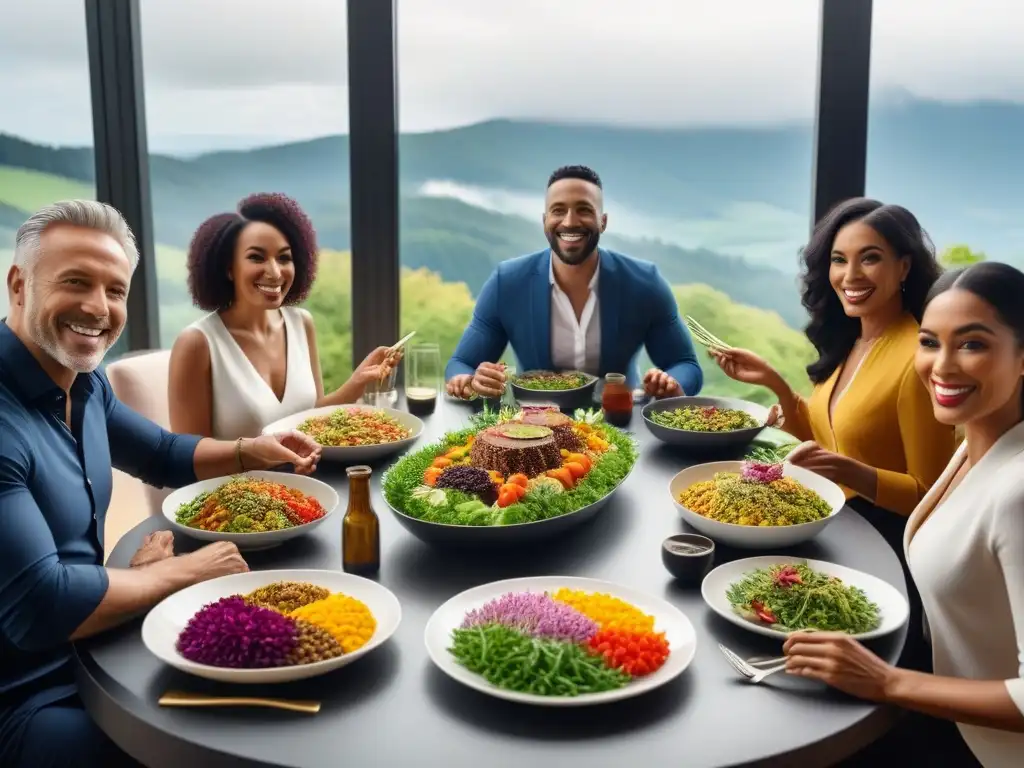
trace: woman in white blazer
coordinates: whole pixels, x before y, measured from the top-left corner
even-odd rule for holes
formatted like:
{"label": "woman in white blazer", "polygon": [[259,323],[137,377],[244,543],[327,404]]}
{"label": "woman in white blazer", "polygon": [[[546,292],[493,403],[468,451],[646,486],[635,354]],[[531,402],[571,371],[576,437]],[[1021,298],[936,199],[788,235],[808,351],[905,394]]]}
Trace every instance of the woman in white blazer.
{"label": "woman in white blazer", "polygon": [[951,758],[958,745],[939,737],[937,719],[921,737],[923,748],[939,746],[941,758],[919,765],[970,765],[973,759],[987,768],[1017,768],[1024,765],[1024,386],[1024,274],[1005,264],[983,263],[943,275],[932,289],[922,321],[915,367],[931,392],[935,417],[942,423],[963,426],[965,438],[947,468],[910,517],[903,540],[909,567],[922,598],[932,646],[934,675],[894,668],[848,636],[832,633],[795,634],[786,641],[787,672],[823,681],[857,697],[888,703],[955,723],[974,757]]}

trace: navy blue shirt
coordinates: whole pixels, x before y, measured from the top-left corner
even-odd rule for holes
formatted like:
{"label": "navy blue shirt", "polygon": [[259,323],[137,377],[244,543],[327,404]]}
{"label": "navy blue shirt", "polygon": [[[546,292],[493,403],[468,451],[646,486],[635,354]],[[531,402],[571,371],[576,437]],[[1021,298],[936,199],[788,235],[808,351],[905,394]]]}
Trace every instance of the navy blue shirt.
{"label": "navy blue shirt", "polygon": [[102,371],[77,375],[71,390],[71,422],[65,424],[66,396],[7,325],[0,320],[0,737],[12,725],[11,718],[74,693],[69,636],[100,605],[109,581],[103,563],[103,530],[112,490],[112,466],[157,487],[179,487],[196,481],[192,458],[200,437],[172,435],[118,401]]}

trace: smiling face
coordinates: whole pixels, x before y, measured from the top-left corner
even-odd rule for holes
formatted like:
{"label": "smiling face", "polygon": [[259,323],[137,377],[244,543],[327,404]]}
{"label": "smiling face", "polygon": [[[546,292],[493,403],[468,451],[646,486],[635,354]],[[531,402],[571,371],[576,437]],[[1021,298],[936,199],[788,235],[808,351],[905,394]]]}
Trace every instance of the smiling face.
{"label": "smiling face", "polygon": [[237,239],[229,277],[234,284],[235,296],[235,305],[247,305],[264,309],[276,309],[282,305],[295,279],[295,267],[290,245],[284,235],[277,228],[262,222],[250,222],[242,229]]}
{"label": "smiling face", "polygon": [[602,190],[594,184],[580,179],[567,178],[557,181],[549,187],[546,196],[546,208],[543,222],[545,234],[552,250],[561,261],[570,265],[579,265],[595,252],[600,238],[607,225],[607,217],[602,211]]}
{"label": "smiling face", "polygon": [[131,264],[124,250],[114,237],[96,230],[67,224],[50,226],[39,239],[40,253],[34,262],[23,267],[12,267],[8,279],[9,291],[18,315],[14,320],[33,343],[63,368],[78,373],[90,372],[98,366],[107,350],[115,343],[123,330],[126,318],[126,303],[132,272]]}
{"label": "smiling face", "polygon": [[829,274],[830,283],[839,297],[847,317],[863,317],[879,312],[891,311],[893,305],[901,303],[901,285],[909,273],[910,263],[909,259],[896,253],[885,239],[869,225],[858,221],[848,224],[838,231],[833,242]]}
{"label": "smiling face", "polygon": [[971,292],[954,288],[939,295],[929,303],[922,319],[918,349],[915,361],[917,372],[932,394],[935,417],[942,424],[959,425],[982,419],[1007,417],[1009,424],[1019,415],[1022,380],[1024,373],[1024,349],[1010,328],[1004,324],[992,306]]}

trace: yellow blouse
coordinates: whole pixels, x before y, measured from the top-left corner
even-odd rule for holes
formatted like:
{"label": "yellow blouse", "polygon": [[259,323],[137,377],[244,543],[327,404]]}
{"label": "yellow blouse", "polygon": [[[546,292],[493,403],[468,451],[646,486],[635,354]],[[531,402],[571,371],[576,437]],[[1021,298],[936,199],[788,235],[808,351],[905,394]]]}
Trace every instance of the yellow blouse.
{"label": "yellow blouse", "polygon": [[[830,419],[829,404],[841,370],[841,366],[824,382],[816,386],[809,399],[800,398],[797,414],[786,414],[785,429],[800,440],[813,440],[826,449],[859,461],[877,469],[877,485],[874,503],[878,506],[903,515],[909,515],[943,471],[954,453],[957,443],[953,426],[940,425],[934,418],[930,394],[914,369],[914,357],[918,342],[919,325],[912,315],[905,315],[882,335],[868,351],[844,392],[838,394]],[[857,494],[844,487],[848,498]]]}

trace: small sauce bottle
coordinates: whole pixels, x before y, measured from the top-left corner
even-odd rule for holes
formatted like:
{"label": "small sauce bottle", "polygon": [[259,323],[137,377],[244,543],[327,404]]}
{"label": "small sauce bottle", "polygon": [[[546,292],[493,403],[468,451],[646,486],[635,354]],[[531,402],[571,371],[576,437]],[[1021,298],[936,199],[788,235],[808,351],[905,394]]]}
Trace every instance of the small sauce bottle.
{"label": "small sauce bottle", "polygon": [[617,373],[606,373],[605,378],[605,384],[602,395],[602,407],[605,420],[614,426],[623,427],[628,425],[632,417],[634,404],[631,389],[627,386],[625,374]]}
{"label": "small sauce bottle", "polygon": [[380,548],[379,519],[370,506],[370,478],[372,471],[370,466],[360,465],[347,468],[346,472],[349,479],[349,499],[348,508],[342,523],[342,563],[344,571],[363,576],[377,574],[380,566]]}

